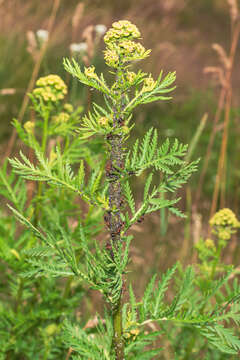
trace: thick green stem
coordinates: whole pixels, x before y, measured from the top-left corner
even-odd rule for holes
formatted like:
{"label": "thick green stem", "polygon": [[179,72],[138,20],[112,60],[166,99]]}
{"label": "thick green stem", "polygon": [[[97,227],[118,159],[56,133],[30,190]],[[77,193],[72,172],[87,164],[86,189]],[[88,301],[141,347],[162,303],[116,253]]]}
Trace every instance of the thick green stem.
{"label": "thick green stem", "polygon": [[122,336],[122,307],[121,298],[117,307],[113,312],[113,318],[114,330],[113,343],[115,352],[115,356],[116,360],[123,360],[124,358],[124,344]]}

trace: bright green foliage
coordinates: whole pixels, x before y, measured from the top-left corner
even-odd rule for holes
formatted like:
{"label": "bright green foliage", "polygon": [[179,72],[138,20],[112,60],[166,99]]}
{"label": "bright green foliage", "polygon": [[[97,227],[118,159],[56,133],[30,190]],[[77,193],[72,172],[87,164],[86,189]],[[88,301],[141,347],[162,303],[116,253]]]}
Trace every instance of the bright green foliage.
{"label": "bright green foliage", "polygon": [[[11,205],[13,211],[19,219],[28,226],[21,227],[15,217],[9,216],[4,209],[0,211],[0,281],[1,285],[0,308],[0,359],[17,359],[21,358],[48,359],[64,358],[68,351],[62,339],[62,319],[63,315],[69,319],[75,319],[75,312],[85,292],[79,279],[73,276],[76,269],[74,261],[83,255],[79,240],[79,217],[82,210],[75,204],[78,194],[72,187],[77,186],[78,191],[84,187],[84,170],[90,168],[100,161],[98,153],[76,136],[75,130],[79,122],[79,115],[82,109],[74,110],[70,104],[64,104],[60,97],[57,102],[44,102],[34,92],[31,96],[36,116],[34,120],[26,122],[23,126],[15,119],[14,124],[21,139],[26,145],[33,149],[39,162],[31,163],[22,152],[22,163],[16,159],[16,164],[21,164],[22,176],[17,177],[13,172],[8,174],[6,161],[0,172],[0,192]],[[88,237],[96,236],[100,229],[101,210],[92,208],[81,224]],[[47,82],[57,79],[62,88],[55,91],[63,93],[66,86],[58,76],[48,76],[40,81]],[[94,192],[98,189],[99,179],[95,176],[88,180],[89,189]],[[29,183],[26,179],[38,179],[39,183],[35,188],[32,197],[30,191]],[[77,165],[78,169],[76,177],[73,181],[71,168]],[[70,226],[74,219],[78,222],[75,226]],[[57,281],[58,276],[64,277],[62,282]],[[64,186],[65,182],[73,184],[69,187]],[[101,147],[100,143],[95,143],[95,147]],[[56,189],[54,182],[61,186]],[[46,85],[54,87],[57,83]],[[69,265],[66,259],[71,260]],[[61,118],[56,122],[56,117]],[[72,246],[74,242],[74,253]]]}
{"label": "bright green foliage", "polygon": [[[71,105],[62,103],[66,88],[62,80],[53,75],[37,80],[38,87],[30,95],[36,115],[35,122],[26,122],[23,127],[16,119],[14,124],[22,141],[34,150],[35,160],[30,160],[23,151],[9,162],[18,177],[7,175],[6,166],[0,172],[1,185],[0,190],[11,203],[10,208],[15,216],[24,226],[17,226],[14,218],[1,218],[3,235],[0,239],[1,255],[8,268],[6,275],[9,289],[6,293],[7,302],[0,305],[0,332],[3,336],[0,341],[2,354],[16,359],[23,354],[31,358],[37,353],[36,359],[58,359],[66,357],[68,352],[71,359],[141,360],[154,359],[164,359],[165,338],[170,344],[172,355],[177,359],[199,359],[200,354],[237,354],[240,349],[240,340],[236,335],[232,322],[239,326],[239,283],[228,280],[235,274],[233,268],[220,266],[220,253],[223,243],[218,247],[212,242],[200,243],[198,247],[202,263],[198,267],[190,266],[183,270],[179,264],[169,269],[165,274],[153,276],[146,286],[142,299],[138,300],[131,285],[129,285],[129,299],[124,303],[123,293],[132,238],[127,231],[145,215],[166,207],[176,215],[184,216],[174,205],[180,200],[174,194],[197,169],[197,161],[186,163],[187,147],[176,140],[159,143],[157,130],[152,128],[130,148],[127,141],[135,124],[132,120],[134,108],[139,105],[171,98],[166,95],[174,89],[175,72],[153,79],[151,74],[129,71],[130,65],[148,56],[150,52],[139,43],[140,33],[136,26],[124,20],[114,23],[105,36],[106,49],[104,53],[105,60],[115,77],[111,85],[107,84],[103,76],[96,73],[94,65],[83,70],[75,60],[64,59],[65,69],[83,84],[102,93],[105,106],[93,104],[93,111],[78,118],[82,109],[74,110]],[[74,313],[83,294],[87,297],[83,285],[101,293],[106,302],[105,317],[97,315],[91,325],[84,318],[76,319]],[[146,177],[141,203],[136,206],[131,180],[144,172]],[[102,228],[103,216],[108,229],[108,239],[97,240],[96,236]],[[29,197],[26,184],[29,180],[37,183],[34,197]],[[232,216],[225,221],[231,232],[236,226]],[[64,291],[57,281],[58,277],[66,278]],[[36,337],[30,346],[29,338],[33,326]],[[155,173],[161,174],[159,184],[155,180]],[[4,328],[12,335],[8,341]],[[11,223],[7,242],[4,240]],[[206,265],[211,267],[210,273],[205,270]]]}
{"label": "bright green foliage", "polygon": [[[195,274],[192,288],[187,300],[183,306],[184,313],[184,318],[179,321],[182,322],[181,330],[176,337],[176,332],[173,326],[169,325],[164,327],[172,341],[173,347],[175,351],[177,359],[186,359],[190,356],[193,359],[211,359],[221,360],[226,359],[237,359],[240,349],[240,341],[236,330],[239,326],[240,317],[239,313],[240,307],[240,291],[239,282],[236,276],[239,272],[230,265],[225,265],[221,260],[222,253],[227,244],[215,230],[216,220],[221,219],[227,215],[229,219],[235,220],[231,224],[237,225],[238,221],[234,213],[228,209],[222,209],[213,216],[209,223],[214,227],[213,232],[217,234],[216,240],[208,239],[204,241],[201,239],[196,245],[200,261],[195,267],[196,274]],[[180,277],[185,277],[184,273],[179,265]],[[194,322],[190,327],[189,324],[193,321]]]}

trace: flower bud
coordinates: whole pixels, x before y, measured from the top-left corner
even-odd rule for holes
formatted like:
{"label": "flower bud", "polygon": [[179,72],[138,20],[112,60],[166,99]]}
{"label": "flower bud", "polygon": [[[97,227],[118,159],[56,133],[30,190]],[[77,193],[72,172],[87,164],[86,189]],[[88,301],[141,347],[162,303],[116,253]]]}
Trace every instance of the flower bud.
{"label": "flower bud", "polygon": [[34,127],[35,127],[35,123],[32,121],[28,121],[23,125],[25,130],[26,130],[26,132],[30,134],[33,133]]}
{"label": "flower bud", "polygon": [[97,78],[97,74],[95,72],[95,67],[93,66],[89,66],[91,67],[85,67],[85,71],[84,71],[86,76],[89,78],[95,79]]}

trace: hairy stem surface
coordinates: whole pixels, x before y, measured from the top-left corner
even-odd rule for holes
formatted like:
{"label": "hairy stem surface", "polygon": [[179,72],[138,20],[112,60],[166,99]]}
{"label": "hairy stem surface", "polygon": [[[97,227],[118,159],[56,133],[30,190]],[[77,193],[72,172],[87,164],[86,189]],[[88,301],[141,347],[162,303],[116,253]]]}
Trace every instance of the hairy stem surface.
{"label": "hairy stem surface", "polygon": [[[120,179],[121,175],[119,171],[123,166],[123,152],[122,146],[123,136],[121,134],[113,134],[110,143],[110,158],[107,165],[106,174],[110,182],[109,191],[109,203],[110,207],[109,222],[109,228],[111,239],[111,245],[109,242],[108,246],[111,252],[111,256],[114,257],[114,252],[112,248],[113,246],[117,251],[122,238],[120,236],[122,224],[121,217],[121,203],[122,191]],[[118,303],[112,310],[113,323],[114,329],[113,344],[116,360],[124,360],[124,343],[122,337],[122,288],[120,291]],[[117,82],[119,85],[118,96],[119,94],[119,103],[114,107],[113,126],[113,130],[120,126],[122,120],[121,117],[121,113],[123,105],[123,95],[121,95],[121,76],[118,72],[117,78]]]}

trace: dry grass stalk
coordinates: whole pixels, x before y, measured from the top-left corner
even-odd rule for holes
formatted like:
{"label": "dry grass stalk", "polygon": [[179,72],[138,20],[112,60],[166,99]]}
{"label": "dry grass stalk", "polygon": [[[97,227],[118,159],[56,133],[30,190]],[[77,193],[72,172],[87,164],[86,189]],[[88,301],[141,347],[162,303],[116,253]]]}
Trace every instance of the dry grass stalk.
{"label": "dry grass stalk", "polygon": [[230,15],[232,23],[235,23],[239,15],[238,7],[237,2],[236,0],[227,0],[228,4],[230,8]]}
{"label": "dry grass stalk", "polygon": [[76,7],[74,14],[72,18],[72,26],[75,30],[77,28],[80,22],[80,20],[82,17],[84,10],[84,3],[81,2],[80,1]]}
{"label": "dry grass stalk", "polygon": [[[225,108],[224,124],[224,128],[221,147],[219,160],[218,162],[218,166],[214,190],[212,202],[210,214],[210,218],[213,216],[217,209],[217,204],[220,187],[222,187],[222,191],[223,191],[225,195],[225,185],[224,176],[225,160],[227,147],[228,137],[228,127],[230,119],[231,101],[232,95],[232,91],[230,86],[227,92]],[[222,195],[221,198],[221,207],[225,207],[225,199]]]}
{"label": "dry grass stalk", "polygon": [[94,39],[93,35],[94,27],[93,25],[88,25],[84,30],[82,34],[82,38],[86,41],[87,45],[87,48],[88,58],[90,62],[90,58],[91,60],[94,54]]}
{"label": "dry grass stalk", "polygon": [[81,2],[80,1],[76,7],[74,14],[72,18],[72,43],[74,43],[76,39],[77,30],[81,19],[83,15],[84,9],[85,4]]}
{"label": "dry grass stalk", "polygon": [[196,193],[194,209],[194,213],[196,213],[199,202],[201,196],[202,188],[210,159],[214,142],[216,134],[218,130],[218,125],[222,111],[224,107],[224,105],[226,94],[226,87],[225,85],[221,87],[221,89],[217,105],[217,109],[214,117],[212,130],[208,144],[204,164],[203,162],[203,167],[201,172],[197,189]]}
{"label": "dry grass stalk", "polygon": [[212,46],[212,48],[216,51],[219,56],[219,58],[221,62],[226,70],[229,69],[230,65],[230,61],[223,47],[220,45],[216,43],[215,42]]}
{"label": "dry grass stalk", "polygon": [[[224,174],[228,135],[228,127],[230,119],[230,113],[232,92],[231,85],[232,70],[236,52],[239,37],[240,27],[240,22],[237,22],[233,28],[233,33],[230,52],[230,56],[227,56],[223,48],[219,44],[214,44],[213,48],[218,54],[223,65],[222,73],[224,77],[221,81],[221,89],[219,97],[218,104],[208,145],[205,159],[198,186],[196,193],[195,206],[195,212],[197,208],[200,197],[204,179],[210,158],[215,137],[218,127],[219,120],[224,107],[225,107],[223,134],[221,147],[216,178],[210,214],[211,217],[216,212],[220,186],[221,183],[221,206],[223,206],[225,202],[225,178]],[[205,68],[205,72],[216,73],[220,74],[219,67],[209,67]]]}
{"label": "dry grass stalk", "polygon": [[212,74],[216,77],[218,81],[221,85],[223,87],[227,86],[226,85],[226,83],[223,69],[221,67],[217,67],[209,66],[204,68],[203,71],[204,74]]}
{"label": "dry grass stalk", "polygon": [[230,66],[226,74],[226,84],[227,82],[226,93],[225,111],[224,120],[224,128],[221,146],[220,155],[218,163],[218,168],[214,190],[211,208],[210,216],[211,218],[216,211],[220,187],[221,185],[221,194],[222,192],[221,201],[221,206],[224,207],[225,205],[225,199],[223,195],[225,192],[225,180],[224,173],[226,158],[226,154],[228,138],[228,128],[230,120],[230,115],[232,96],[232,88],[231,84],[232,72],[233,64],[235,59],[236,51],[239,39],[240,29],[240,21],[234,26],[230,54],[229,58],[230,60]]}

